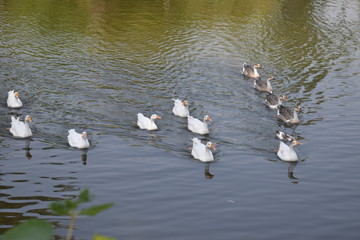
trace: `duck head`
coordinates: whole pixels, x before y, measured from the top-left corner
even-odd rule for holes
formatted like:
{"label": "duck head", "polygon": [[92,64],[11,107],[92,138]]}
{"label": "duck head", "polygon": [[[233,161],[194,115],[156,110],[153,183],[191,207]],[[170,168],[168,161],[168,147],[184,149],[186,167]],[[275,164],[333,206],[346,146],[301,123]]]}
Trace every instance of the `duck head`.
{"label": "duck head", "polygon": [[28,115],[25,117],[25,121],[28,122],[32,122],[32,117],[31,119],[30,115]]}
{"label": "duck head", "polygon": [[302,112],[303,108],[301,106],[297,106],[293,109],[297,112]]}
{"label": "duck head", "polygon": [[291,143],[291,147],[292,146],[302,145],[302,143],[297,141],[297,140],[294,139]]}
{"label": "duck head", "polygon": [[154,114],[152,115],[151,115],[150,119],[152,120],[161,119],[161,117],[155,114]]}
{"label": "duck head", "polygon": [[204,121],[211,121],[213,120],[209,117],[211,116],[206,115],[204,117]]}
{"label": "duck head", "polygon": [[87,133],[85,132],[82,133],[82,138],[87,139]]}
{"label": "duck head", "polygon": [[209,141],[208,143],[207,141],[206,148],[211,149],[212,149],[216,150],[215,145],[211,142]]}

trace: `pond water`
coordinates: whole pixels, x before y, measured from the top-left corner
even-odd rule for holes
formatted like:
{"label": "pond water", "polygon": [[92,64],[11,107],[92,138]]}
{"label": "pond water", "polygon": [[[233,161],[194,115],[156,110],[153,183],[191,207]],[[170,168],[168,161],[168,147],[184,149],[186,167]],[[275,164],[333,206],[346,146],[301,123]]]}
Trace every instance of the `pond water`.
{"label": "pond water", "polygon": [[[122,239],[358,239],[360,234],[360,177],[359,140],[360,54],[360,2],[351,0],[310,1],[260,0],[132,1],[128,0],[90,1],[0,0],[0,205],[0,234],[25,219],[38,218],[52,221],[56,229],[55,239],[64,239],[69,221],[64,217],[54,216],[47,207],[51,201],[76,197],[81,189],[88,188],[94,196],[94,204],[114,202],[113,208],[94,217],[81,217],[76,221],[75,240],[89,239],[95,233]],[[241,75],[242,62],[264,65],[259,74],[277,77],[272,82],[275,94],[286,94],[288,101],[284,104],[290,107],[301,105],[304,109],[298,126],[286,126],[276,119],[276,113],[263,104],[264,94],[253,89],[253,80]],[[196,135],[186,129],[186,120],[172,115],[173,98],[188,99],[191,116],[201,118],[207,113],[212,119],[209,136]],[[295,135],[304,144],[295,148],[301,160],[291,164],[280,160],[274,151],[280,145],[274,134],[278,129]],[[216,145],[215,162],[205,164],[192,158],[189,149],[193,136],[205,141],[210,140]],[[28,114],[32,116],[33,138],[25,140],[13,138],[8,131],[11,115],[23,117]],[[88,132],[91,146],[87,151],[72,149],[66,144],[67,129]],[[133,124],[139,111],[149,116],[154,112],[163,118],[157,122],[160,130],[151,132],[139,129]],[[25,107],[13,111],[6,106],[7,92],[14,89],[19,92]]]}

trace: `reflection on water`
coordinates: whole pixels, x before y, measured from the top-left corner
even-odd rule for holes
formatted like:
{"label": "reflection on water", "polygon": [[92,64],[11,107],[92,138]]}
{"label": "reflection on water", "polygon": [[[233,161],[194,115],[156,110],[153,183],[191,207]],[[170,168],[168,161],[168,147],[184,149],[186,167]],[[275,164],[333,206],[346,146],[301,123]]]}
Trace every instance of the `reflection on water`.
{"label": "reflection on water", "polygon": [[88,164],[87,163],[87,151],[89,150],[85,149],[80,151],[82,151],[81,157],[82,163],[84,165]]}
{"label": "reflection on water", "polygon": [[294,169],[298,162],[297,161],[295,162],[289,162],[288,173],[288,177],[291,181],[292,179],[292,183],[298,183],[297,178],[298,180],[298,178],[294,176]]}
{"label": "reflection on water", "polygon": [[[6,203],[1,219],[2,230],[30,217],[46,216],[47,203],[53,199],[62,199],[75,195],[82,185],[82,180],[96,167],[102,168],[104,174],[95,178],[105,182],[92,182],[90,189],[94,192],[106,190],[105,185],[116,188],[102,193],[118,200],[119,192],[134,188],[144,190],[133,193],[134,197],[155,205],[156,201],[147,194],[148,185],[159,185],[179,177],[192,178],[191,171],[177,171],[169,176],[167,172],[180,159],[191,159],[188,148],[194,135],[186,129],[186,121],[171,114],[173,98],[188,99],[191,116],[199,117],[209,114],[213,120],[210,125],[210,134],[201,140],[210,140],[220,148],[215,152],[216,164],[211,165],[217,176],[210,172],[210,164],[204,164],[204,176],[213,187],[223,184],[218,195],[227,194],[226,189],[236,188],[246,174],[238,175],[225,184],[223,180],[232,169],[247,170],[270,159],[277,166],[279,161],[273,151],[278,145],[273,133],[279,129],[302,140],[304,145],[296,151],[310,161],[288,164],[288,178],[294,183],[306,180],[309,173],[296,174],[296,170],[317,162],[313,160],[322,144],[334,148],[335,135],[355,139],[351,126],[357,118],[352,117],[353,111],[348,111],[351,102],[359,97],[358,89],[359,41],[359,2],[347,0],[335,1],[245,1],[228,0],[222,1],[114,1],[47,1],[0,1],[0,97],[0,153],[2,201]],[[300,105],[304,108],[299,125],[286,125],[276,119],[276,112],[262,104],[265,95],[254,90],[251,81],[240,74],[242,62],[262,63],[261,76],[275,75],[277,79],[272,82],[275,95],[285,94],[289,100],[285,104],[290,107]],[[136,170],[122,163],[127,159],[137,162],[150,156],[144,149],[133,145],[152,147],[158,150],[157,157],[162,160],[167,153],[175,158],[156,166],[150,164],[149,169],[157,169],[156,174],[147,173],[131,182],[128,173]],[[7,130],[11,115],[22,117],[28,114],[33,117],[33,139],[14,140]],[[66,139],[67,129],[86,129],[92,135],[92,149],[81,151],[69,149]],[[162,116],[158,131],[150,133],[139,129],[132,124],[138,112],[148,115],[154,113]],[[5,104],[5,96],[12,88],[20,93],[24,107],[17,110],[9,110]],[[108,155],[118,151],[119,141],[134,141],[120,154],[112,157],[112,162],[102,165],[97,162],[108,160],[98,151],[110,145]],[[336,147],[344,150],[348,156],[354,153],[342,141],[336,141]],[[209,202],[197,194],[197,189],[187,189],[188,198],[194,195],[204,202]],[[160,212],[160,219],[147,219],[151,222],[167,223],[167,215]],[[261,167],[254,176],[272,174]],[[137,207],[130,217],[143,219]],[[240,231],[235,227],[226,231],[234,235]],[[131,153],[138,150],[142,156],[134,159]],[[193,161],[180,161],[184,166],[193,165]],[[138,232],[157,232],[138,227]],[[348,122],[337,126],[334,119]],[[217,235],[210,231],[204,237],[209,238]],[[175,235],[183,238],[190,238],[182,232]],[[111,185],[112,182],[126,182],[127,187],[120,184]],[[129,228],[140,225],[134,219]],[[143,238],[129,234],[123,238]],[[197,230],[193,230],[189,235],[197,237]],[[158,195],[167,195],[165,187]],[[163,235],[155,236],[149,238],[167,238]],[[192,201],[187,206],[199,206]],[[221,216],[228,210],[215,214]],[[265,195],[266,189],[258,189]],[[243,212],[237,212],[239,216],[244,216]],[[254,179],[245,182],[250,185]],[[144,185],[137,185],[143,179]],[[109,181],[112,174],[117,176]],[[102,139],[112,139],[109,143]],[[256,236],[243,236],[248,239]],[[236,158],[241,160],[229,162]]]}
{"label": "reflection on water", "polygon": [[214,176],[214,174],[210,173],[209,169],[210,167],[210,163],[206,163],[204,164],[205,166],[204,175],[206,179],[212,179]]}
{"label": "reflection on water", "polygon": [[28,138],[23,141],[25,141],[25,145],[24,149],[25,151],[25,155],[28,160],[31,160],[32,158],[32,156],[30,152],[31,148],[30,149],[31,138]]}

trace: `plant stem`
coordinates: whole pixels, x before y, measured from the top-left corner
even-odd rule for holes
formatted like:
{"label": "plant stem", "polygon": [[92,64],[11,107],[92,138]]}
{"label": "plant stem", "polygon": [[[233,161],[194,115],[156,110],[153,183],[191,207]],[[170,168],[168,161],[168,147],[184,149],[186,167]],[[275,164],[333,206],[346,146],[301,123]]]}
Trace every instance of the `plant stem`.
{"label": "plant stem", "polygon": [[71,218],[69,228],[67,234],[66,240],[71,240],[73,232],[75,221],[75,214],[73,213],[69,215],[71,216]]}

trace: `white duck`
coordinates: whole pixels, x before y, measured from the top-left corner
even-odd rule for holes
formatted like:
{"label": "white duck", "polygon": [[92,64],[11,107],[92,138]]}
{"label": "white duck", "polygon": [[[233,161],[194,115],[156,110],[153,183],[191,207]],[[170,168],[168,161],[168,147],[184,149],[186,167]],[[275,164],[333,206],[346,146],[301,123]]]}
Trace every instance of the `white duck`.
{"label": "white duck", "polygon": [[19,108],[23,106],[22,101],[20,100],[18,92],[14,92],[14,90],[12,90],[8,92],[7,105],[10,108]]}
{"label": "white duck", "polygon": [[200,140],[198,138],[192,138],[193,144],[191,153],[194,158],[199,160],[203,162],[207,162],[212,161],[214,160],[213,155],[210,149],[212,149],[216,150],[215,146],[210,142],[206,142],[208,143],[206,145],[202,144]]}
{"label": "white duck", "polygon": [[207,115],[205,115],[202,123],[200,120],[193,117],[189,115],[188,118],[188,129],[193,132],[196,133],[204,135],[209,133],[208,124],[207,126],[207,121],[211,121],[211,118]]}
{"label": "white duck", "polygon": [[290,142],[291,142],[296,139],[294,137],[287,134],[281,131],[277,130],[276,131],[276,135],[280,140],[284,140]]}
{"label": "white duck", "polygon": [[266,105],[270,108],[273,109],[277,109],[279,105],[283,104],[282,103],[282,100],[287,101],[287,99],[285,95],[280,96],[276,96],[275,94],[268,92],[265,98],[264,103]]}
{"label": "white duck", "polygon": [[294,149],[294,146],[303,144],[295,140],[293,140],[289,146],[283,142],[281,141],[280,140],[279,150],[277,151],[277,155],[281,160],[286,161],[298,161],[298,157],[297,154]]}
{"label": "white duck", "polygon": [[88,140],[87,138],[87,134],[88,133],[84,132],[81,134],[76,132],[75,129],[71,129],[67,131],[69,133],[67,137],[69,145],[72,147],[78,148],[80,149],[89,148],[90,145]]}
{"label": "white duck", "polygon": [[151,115],[151,117],[149,118],[145,117],[142,113],[138,113],[137,116],[137,125],[138,125],[140,129],[155,130],[159,129],[158,128],[154,121],[157,119],[161,119],[161,117],[155,114]]}
{"label": "white duck", "polygon": [[32,132],[29,125],[29,122],[32,122],[31,116],[27,115],[24,122],[19,121],[19,117],[17,118],[16,119],[13,115],[11,118],[11,125],[10,132],[11,132],[13,136],[20,138],[26,138],[32,136]]}
{"label": "white duck", "polygon": [[243,71],[242,73],[246,76],[252,78],[259,78],[260,76],[259,72],[258,74],[257,68],[261,68],[262,67],[261,64],[257,64],[253,66],[251,66],[244,62],[243,65]]}
{"label": "white duck", "polygon": [[180,101],[182,100],[177,99],[173,99],[174,103],[174,106],[172,110],[173,114],[180,117],[187,117],[189,115],[188,104],[186,100]]}

